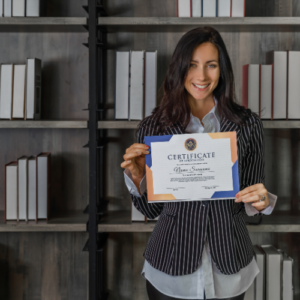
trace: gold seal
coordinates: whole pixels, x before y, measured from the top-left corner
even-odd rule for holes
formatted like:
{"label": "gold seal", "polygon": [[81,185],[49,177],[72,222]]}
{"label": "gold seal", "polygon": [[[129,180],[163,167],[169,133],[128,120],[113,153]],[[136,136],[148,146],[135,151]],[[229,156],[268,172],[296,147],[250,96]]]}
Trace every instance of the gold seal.
{"label": "gold seal", "polygon": [[197,143],[195,139],[191,138],[190,138],[186,140],[185,143],[185,148],[189,151],[194,151],[197,147]]}

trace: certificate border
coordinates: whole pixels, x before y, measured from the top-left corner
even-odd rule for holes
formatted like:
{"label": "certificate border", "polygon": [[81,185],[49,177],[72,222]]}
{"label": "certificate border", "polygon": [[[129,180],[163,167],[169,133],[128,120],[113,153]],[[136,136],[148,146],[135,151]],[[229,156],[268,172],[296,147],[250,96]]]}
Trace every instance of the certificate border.
{"label": "certificate border", "polygon": [[[219,191],[214,193],[210,199],[219,199],[221,198],[226,199],[230,199],[235,198],[235,196],[239,191],[239,184],[238,161],[237,146],[236,131],[232,132],[205,133],[203,133],[209,136],[213,139],[217,139],[230,138],[231,146],[231,157],[233,164],[232,170],[233,182],[233,191]],[[152,164],[151,143],[156,142],[168,142],[174,135],[163,135],[161,136],[144,136],[145,144],[150,147],[150,154],[145,156],[146,160],[146,170],[147,184],[148,198],[148,202],[164,201],[185,200],[181,199],[176,199],[173,194],[154,194],[153,181],[153,174],[151,168]],[[194,201],[188,199],[185,201]],[[209,199],[203,199],[204,201]],[[198,200],[202,200],[201,198]]]}

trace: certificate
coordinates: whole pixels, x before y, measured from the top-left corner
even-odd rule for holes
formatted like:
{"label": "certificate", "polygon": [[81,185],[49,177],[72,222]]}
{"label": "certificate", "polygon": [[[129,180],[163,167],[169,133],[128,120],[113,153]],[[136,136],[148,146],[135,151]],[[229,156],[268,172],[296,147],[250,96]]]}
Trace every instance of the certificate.
{"label": "certificate", "polygon": [[236,132],[221,132],[217,133],[204,133],[172,135],[156,136],[145,136],[145,144],[150,147],[150,154],[146,155],[146,171],[148,198],[148,202],[192,201],[201,200],[233,199],[239,191],[239,178],[237,149]]}

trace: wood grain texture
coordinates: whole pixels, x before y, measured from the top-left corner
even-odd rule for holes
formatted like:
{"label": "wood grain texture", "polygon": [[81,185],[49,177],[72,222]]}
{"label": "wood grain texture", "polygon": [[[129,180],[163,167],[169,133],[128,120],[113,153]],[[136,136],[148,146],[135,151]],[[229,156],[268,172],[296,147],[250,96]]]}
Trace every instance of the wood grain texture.
{"label": "wood grain texture", "polygon": [[88,271],[88,253],[80,251],[83,246],[87,237],[87,233],[0,233],[0,278],[4,279],[0,284],[0,299],[19,300],[23,299],[38,300],[42,299],[49,300],[57,299],[62,300],[78,300],[87,299],[87,290],[88,284],[86,275]]}

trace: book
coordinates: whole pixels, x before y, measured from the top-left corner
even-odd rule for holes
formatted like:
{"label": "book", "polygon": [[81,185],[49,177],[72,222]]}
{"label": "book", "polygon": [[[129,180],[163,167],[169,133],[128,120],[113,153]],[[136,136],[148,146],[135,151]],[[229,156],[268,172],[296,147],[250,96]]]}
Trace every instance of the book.
{"label": "book", "polygon": [[156,107],[157,91],[157,51],[153,52],[146,52],[145,57],[146,57],[145,70],[145,117],[149,116],[152,112],[155,107]]}
{"label": "book", "polygon": [[27,59],[26,84],[26,111],[25,115],[26,119],[37,119],[37,120],[41,119],[41,106],[42,72],[42,60],[35,58],[31,59]]}
{"label": "book", "polygon": [[192,15],[192,10],[191,5],[192,7],[191,0],[177,0],[177,17],[191,17]]}
{"label": "book", "polygon": [[25,17],[25,0],[12,0],[12,16],[15,17]]}
{"label": "book", "polygon": [[260,114],[261,119],[271,119],[272,117],[272,82],[273,66],[271,65],[261,65],[261,82],[260,86],[261,86],[260,100],[261,102],[260,106],[260,110],[261,116]]}
{"label": "book", "polygon": [[257,264],[258,267],[260,272],[259,272],[254,281],[254,284],[255,300],[264,300],[265,298],[265,254],[261,247],[256,245],[253,247]]}
{"label": "book", "polygon": [[11,17],[12,15],[12,0],[4,0],[4,17]]}
{"label": "book", "polygon": [[286,110],[287,102],[287,51],[269,51],[266,55],[266,64],[273,64],[273,89],[272,93],[273,97],[272,101],[273,105],[273,113],[272,115],[273,119],[286,119],[287,115],[287,108]]}
{"label": "book", "polygon": [[0,0],[0,17],[3,17],[4,15],[4,0]]}
{"label": "book", "polygon": [[145,79],[144,73],[145,67],[145,51],[131,51],[130,66],[130,89],[129,96],[130,94],[129,100],[130,98],[129,107],[129,120],[141,120],[144,118],[145,94],[145,83],[144,85]]}
{"label": "book", "polygon": [[18,218],[17,211],[18,213],[17,200],[17,183],[18,179],[17,178],[17,174],[18,162],[17,164],[16,160],[5,165],[5,221],[12,220],[17,220]]}
{"label": "book", "polygon": [[231,15],[231,0],[218,0],[218,5],[217,9],[218,13],[218,17],[230,17]]}
{"label": "book", "polygon": [[13,71],[14,69],[12,64],[2,64],[1,67],[1,76],[0,103],[0,119],[11,119],[12,117],[12,111],[13,89]]}
{"label": "book", "polygon": [[202,0],[192,0],[192,17],[202,17]]}
{"label": "book", "polygon": [[217,15],[217,5],[216,0],[203,0],[203,17],[216,17]]}
{"label": "book", "polygon": [[244,300],[256,300],[255,298],[254,283],[254,281],[250,286],[245,293]]}
{"label": "book", "polygon": [[282,276],[283,280],[282,285],[282,299],[287,300],[293,300],[293,259],[283,252],[283,263],[282,268],[283,272]]}
{"label": "book", "polygon": [[146,217],[140,212],[137,210],[132,201],[131,219],[133,221],[146,221]]}
{"label": "book", "polygon": [[242,102],[245,107],[250,109],[254,112],[258,114],[260,113],[260,79],[260,65],[258,64],[248,64],[243,66],[243,98]]}
{"label": "book", "polygon": [[26,65],[14,65],[14,70],[13,91],[13,103],[12,118],[19,118],[24,119],[25,117],[25,99],[26,77]]}
{"label": "book", "polygon": [[116,51],[116,70],[115,93],[115,119],[129,119],[129,89],[130,55],[130,51],[122,52]]}
{"label": "book", "polygon": [[49,185],[50,179],[49,181],[50,170],[49,172],[50,164],[50,159],[51,155],[50,152],[44,152],[37,155],[37,163],[36,161],[37,167],[37,219],[47,219],[48,221],[48,207],[49,203],[48,199],[49,189]]}
{"label": "book", "polygon": [[231,7],[231,17],[245,17],[245,0],[232,0]]}
{"label": "book", "polygon": [[300,119],[300,102],[298,96],[299,98],[300,92],[300,85],[298,79],[299,81],[300,75],[300,51],[287,51],[287,81],[288,85],[287,90],[287,119]]}
{"label": "book", "polygon": [[18,220],[22,220],[27,221],[28,219],[28,167],[28,158],[27,156],[23,156],[18,159],[18,193],[17,191],[18,197]]}
{"label": "book", "polygon": [[36,157],[31,155],[28,159],[28,220],[37,220],[37,180]]}
{"label": "book", "polygon": [[270,245],[261,245],[262,248],[265,253],[266,257],[266,271],[265,275],[266,281],[266,300],[281,300],[281,276],[282,268],[281,270],[282,258],[282,254],[277,251],[274,246]]}
{"label": "book", "polygon": [[46,0],[26,0],[26,16],[29,17],[38,17],[46,15]]}

